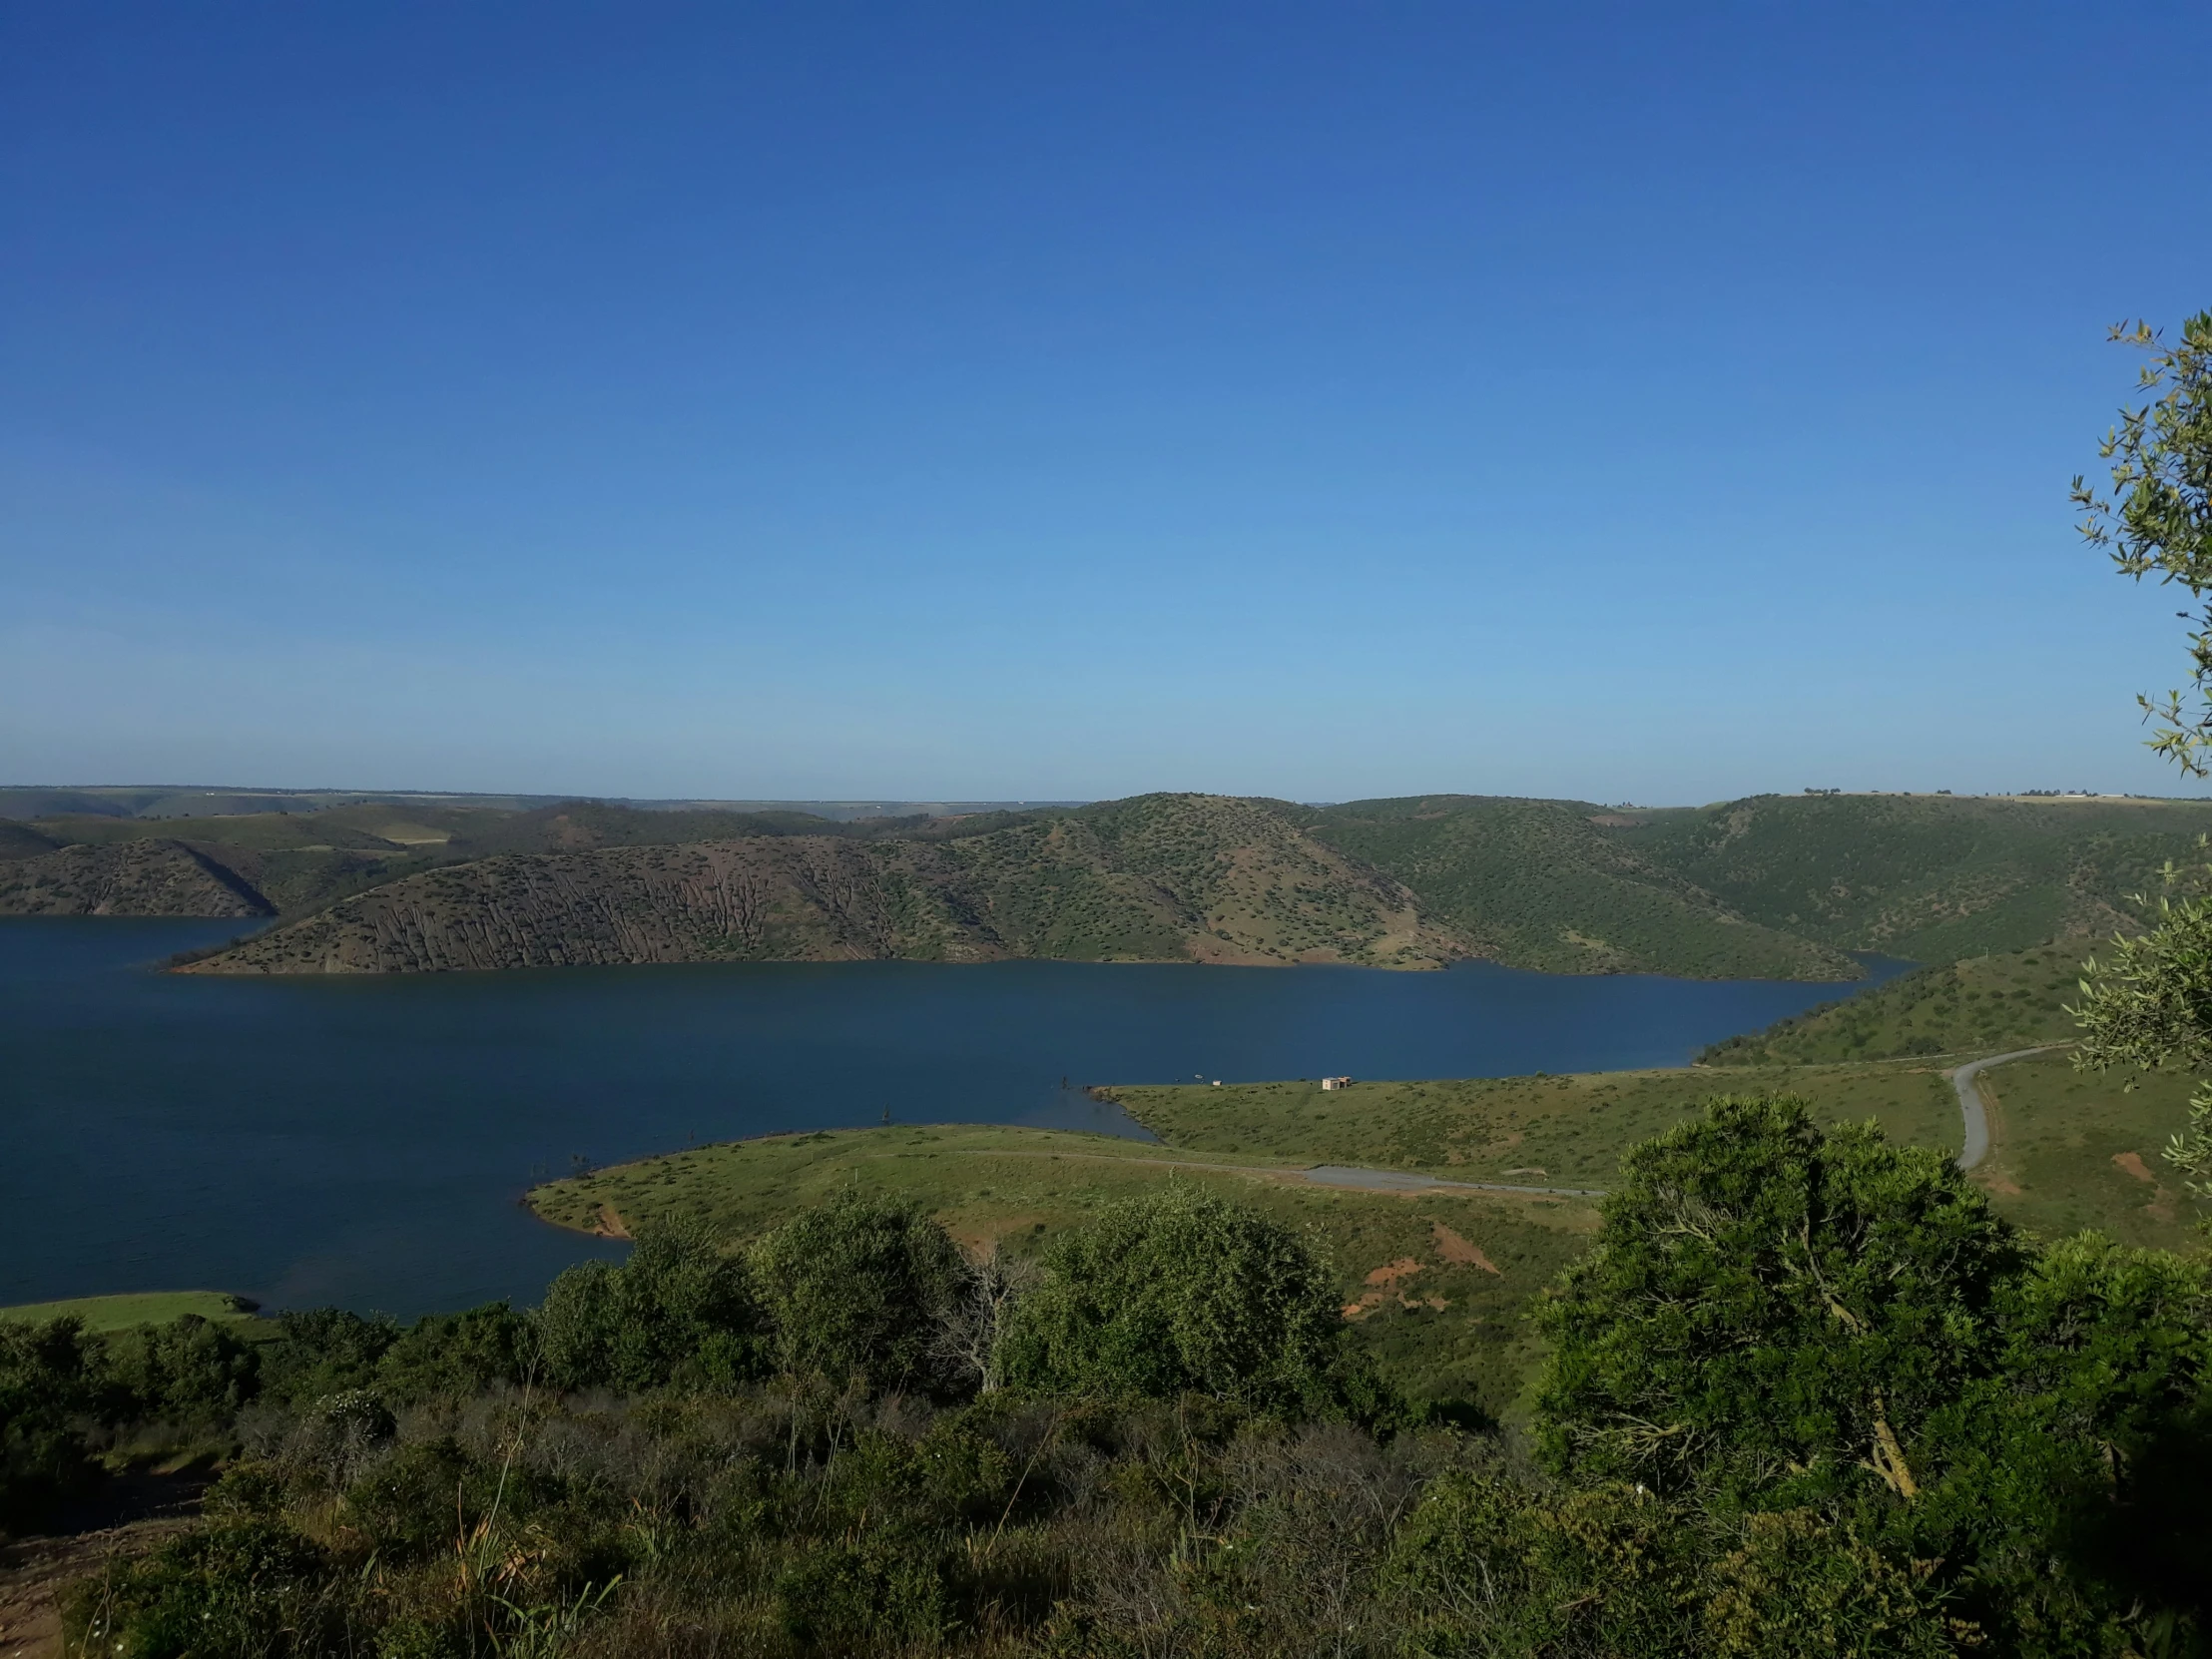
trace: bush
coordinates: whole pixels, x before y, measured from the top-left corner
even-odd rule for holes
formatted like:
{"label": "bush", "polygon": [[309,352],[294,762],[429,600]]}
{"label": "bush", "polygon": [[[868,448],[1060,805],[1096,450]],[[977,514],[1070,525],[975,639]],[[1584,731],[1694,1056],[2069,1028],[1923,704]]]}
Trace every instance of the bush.
{"label": "bush", "polygon": [[538,1357],[538,1335],[531,1322],[501,1301],[457,1314],[426,1316],[404,1331],[379,1358],[375,1371],[377,1389],[395,1402],[411,1402],[438,1396],[455,1397],[475,1394],[498,1385],[523,1382],[531,1376]]}
{"label": "bush", "polygon": [[377,1363],[399,1337],[399,1327],[387,1317],[365,1318],[333,1307],[284,1313],[277,1319],[277,1336],[263,1348],[261,1375],[263,1390],[283,1403],[310,1401],[340,1391],[369,1385],[374,1380]]}
{"label": "bush", "polygon": [[1302,1239],[1278,1223],[1186,1184],[1170,1182],[1159,1193],[1121,1201],[1103,1210],[1094,1226],[1060,1240],[1047,1256],[1045,1281],[1015,1313],[1001,1349],[1000,1366],[1009,1385],[1112,1397],[1168,1398],[1195,1391],[1294,1416],[1345,1416],[1373,1422],[1391,1405],[1365,1357],[1352,1347],[1329,1275]]}
{"label": "bush", "polygon": [[84,1420],[94,1413],[108,1384],[98,1340],[87,1337],[79,1320],[65,1319],[38,1326],[0,1321],[0,1531],[21,1532],[50,1523],[62,1502],[95,1484],[101,1472],[86,1452],[82,1431]]}
{"label": "bush", "polygon": [[966,1265],[945,1230],[909,1201],[849,1194],[803,1212],[759,1242],[753,1253],[754,1274],[775,1324],[777,1355],[785,1371],[843,1382],[856,1378],[875,1389],[932,1388],[943,1381],[933,1353],[941,1326],[956,1304],[966,1279]]}
{"label": "bush", "polygon": [[619,1267],[594,1261],[565,1271],[552,1284],[537,1322],[548,1381],[561,1387],[609,1386],[633,1391],[675,1384],[726,1388],[762,1371],[762,1317],[744,1261],[723,1254],[703,1232],[666,1225],[642,1232],[630,1259]]}
{"label": "bush", "polygon": [[115,1566],[77,1591],[67,1619],[73,1650],[112,1652],[134,1659],[197,1659],[204,1655],[307,1656],[346,1650],[347,1608],[340,1581],[331,1577],[327,1552],[299,1533],[275,1521],[249,1520],[184,1534],[146,1558]]}
{"label": "bush", "polygon": [[210,1424],[225,1421],[257,1394],[260,1384],[260,1356],[252,1345],[224,1326],[196,1315],[186,1315],[171,1323],[118,1334],[109,1343],[117,1382],[124,1391],[123,1410],[136,1417],[180,1423]]}

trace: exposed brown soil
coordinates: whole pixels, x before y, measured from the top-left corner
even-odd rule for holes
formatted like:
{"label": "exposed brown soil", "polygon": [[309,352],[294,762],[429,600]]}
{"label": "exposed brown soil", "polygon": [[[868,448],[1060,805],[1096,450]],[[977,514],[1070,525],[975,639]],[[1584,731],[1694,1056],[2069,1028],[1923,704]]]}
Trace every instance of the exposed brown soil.
{"label": "exposed brown soil", "polygon": [[1432,1222],[1432,1236],[1435,1250],[1440,1260],[1449,1265],[1471,1265],[1502,1278],[1501,1272],[1480,1249],[1440,1221]]}

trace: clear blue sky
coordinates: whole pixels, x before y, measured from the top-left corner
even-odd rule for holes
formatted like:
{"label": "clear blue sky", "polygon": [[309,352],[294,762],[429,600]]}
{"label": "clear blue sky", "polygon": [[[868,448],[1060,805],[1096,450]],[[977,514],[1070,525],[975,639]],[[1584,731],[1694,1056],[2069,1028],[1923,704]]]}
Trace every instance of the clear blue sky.
{"label": "clear blue sky", "polygon": [[2179,789],[2140,745],[2131,695],[2181,676],[2175,606],[2109,574],[2072,534],[2065,490],[2133,380],[2106,324],[2212,306],[2210,9],[2067,6],[1540,5],[66,5],[0,2],[0,782],[172,782],[762,797],[1073,798],[1184,788],[1317,799],[1448,790],[1678,803],[1797,787]]}

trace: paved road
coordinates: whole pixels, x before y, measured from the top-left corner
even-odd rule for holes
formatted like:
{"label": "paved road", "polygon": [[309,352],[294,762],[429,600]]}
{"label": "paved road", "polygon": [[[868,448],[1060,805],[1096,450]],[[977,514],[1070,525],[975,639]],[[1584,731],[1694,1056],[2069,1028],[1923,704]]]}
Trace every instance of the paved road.
{"label": "paved road", "polygon": [[1964,1144],[1955,1161],[1960,1171],[1969,1171],[1978,1165],[1990,1150],[1990,1136],[1985,1106],[1977,1086],[1978,1075],[1988,1068],[2049,1051],[2065,1045],[2055,1044],[2015,1051],[1968,1062],[1949,1073],[1958,1097],[1964,1126]]}

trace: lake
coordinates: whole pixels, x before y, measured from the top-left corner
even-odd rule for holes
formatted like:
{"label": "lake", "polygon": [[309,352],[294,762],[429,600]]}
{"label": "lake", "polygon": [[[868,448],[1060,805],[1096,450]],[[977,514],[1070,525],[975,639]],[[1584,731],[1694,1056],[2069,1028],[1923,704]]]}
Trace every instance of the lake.
{"label": "lake", "polygon": [[[542,1226],[518,1202],[533,1180],[592,1163],[767,1132],[904,1121],[977,1121],[1143,1133],[1117,1110],[1084,1097],[1082,1084],[1353,1075],[1377,1079],[1519,1074],[1682,1064],[1702,1045],[1836,997],[1838,985],[1542,975],[1475,963],[1436,973],[1022,962],[967,966],[872,962],[547,970],[483,975],[235,979],[160,975],[149,964],[232,935],[237,922],[79,918],[0,919],[0,1211],[9,1221],[0,1262],[0,1304],[132,1290],[231,1290],[278,1308],[328,1303],[408,1317],[504,1297],[532,1303],[563,1266],[619,1250]],[[1869,957],[1875,983],[1909,965]]]}

